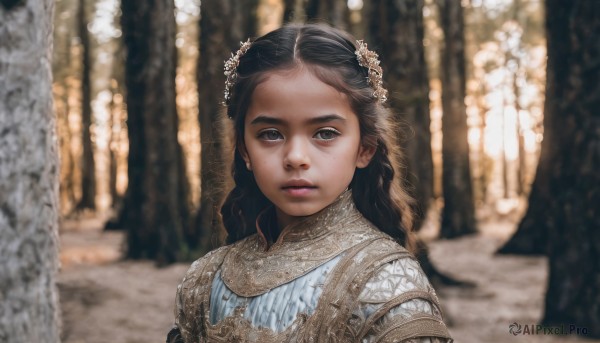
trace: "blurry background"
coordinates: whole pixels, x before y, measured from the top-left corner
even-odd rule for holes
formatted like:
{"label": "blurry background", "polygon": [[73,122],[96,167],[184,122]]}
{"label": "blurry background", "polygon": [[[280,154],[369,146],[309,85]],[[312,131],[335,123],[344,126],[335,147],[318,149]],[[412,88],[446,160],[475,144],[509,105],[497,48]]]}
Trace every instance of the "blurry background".
{"label": "blurry background", "polygon": [[[223,236],[218,215],[218,202],[229,187],[230,149],[227,124],[222,121],[223,63],[247,37],[257,37],[288,22],[322,21],[351,32],[380,54],[390,104],[403,128],[397,135],[406,155],[405,185],[417,200],[417,230],[425,245],[420,258],[439,295],[456,342],[507,342],[526,339],[509,333],[509,324],[538,324],[586,327],[587,337],[600,337],[600,249],[598,202],[599,121],[593,110],[599,103],[597,78],[599,11],[596,1],[488,0],[348,0],[187,0],[141,2],[110,0],[56,0],[54,24],[53,92],[60,151],[60,271],[59,280],[64,342],[162,342],[173,320],[172,309],[176,287],[191,261],[222,243]],[[573,335],[566,337],[539,334],[526,337],[528,342],[579,340]]]}

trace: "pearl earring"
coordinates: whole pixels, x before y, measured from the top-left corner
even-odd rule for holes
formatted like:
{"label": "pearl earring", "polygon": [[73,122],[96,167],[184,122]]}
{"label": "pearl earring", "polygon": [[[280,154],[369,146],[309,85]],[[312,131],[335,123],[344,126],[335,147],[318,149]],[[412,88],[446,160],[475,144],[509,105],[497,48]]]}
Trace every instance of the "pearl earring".
{"label": "pearl earring", "polygon": [[248,170],[252,170],[251,167],[251,166],[250,162],[247,162],[246,165]]}

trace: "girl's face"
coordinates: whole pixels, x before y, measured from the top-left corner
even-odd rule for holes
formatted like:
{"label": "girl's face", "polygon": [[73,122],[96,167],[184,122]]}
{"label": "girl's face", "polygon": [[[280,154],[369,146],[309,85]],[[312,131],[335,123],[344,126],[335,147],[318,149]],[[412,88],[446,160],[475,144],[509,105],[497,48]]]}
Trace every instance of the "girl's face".
{"label": "girl's face", "polygon": [[240,152],[252,171],[258,186],[264,195],[275,205],[279,227],[282,228],[303,216],[311,215],[321,210],[333,202],[350,184],[356,168],[366,168],[376,149],[362,147],[358,118],[351,108],[346,96],[320,80],[304,67],[300,67],[293,70],[271,72],[255,89],[245,119],[244,146],[240,147]]}

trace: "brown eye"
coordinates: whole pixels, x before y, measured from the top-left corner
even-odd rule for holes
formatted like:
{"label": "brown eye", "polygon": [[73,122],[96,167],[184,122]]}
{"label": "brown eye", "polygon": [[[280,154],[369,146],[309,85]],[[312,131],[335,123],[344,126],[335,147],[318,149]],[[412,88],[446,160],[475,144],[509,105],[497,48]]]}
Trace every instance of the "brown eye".
{"label": "brown eye", "polygon": [[272,129],[270,130],[266,130],[259,133],[258,138],[264,139],[269,141],[272,140],[276,140],[280,137],[281,137],[280,133],[277,131]]}
{"label": "brown eye", "polygon": [[317,132],[316,136],[320,136],[319,139],[327,141],[335,139],[335,138],[341,134],[337,130],[329,129],[324,129]]}

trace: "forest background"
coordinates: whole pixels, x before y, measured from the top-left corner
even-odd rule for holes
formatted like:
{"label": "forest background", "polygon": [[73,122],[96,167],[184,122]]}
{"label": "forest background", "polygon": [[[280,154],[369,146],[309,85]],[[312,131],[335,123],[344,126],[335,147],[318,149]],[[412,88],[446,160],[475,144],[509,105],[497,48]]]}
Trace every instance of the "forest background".
{"label": "forest background", "polygon": [[[0,8],[0,138],[0,250],[3,262],[1,273],[0,342],[50,342],[47,337],[66,342],[135,342],[162,341],[170,326],[175,289],[191,261],[224,242],[217,204],[231,185],[228,133],[221,103],[224,81],[223,62],[246,38],[259,36],[287,22],[325,22],[353,33],[380,54],[391,106],[403,128],[397,138],[406,151],[405,185],[416,199],[417,229],[423,248],[419,258],[441,298],[452,334],[458,342],[566,341],[600,339],[600,236],[599,193],[600,129],[598,125],[600,41],[599,2],[545,0],[419,0],[385,1],[335,0],[167,1],[143,2],[108,0],[2,0]],[[50,66],[37,74],[13,57],[39,56],[54,43]],[[569,335],[525,334],[528,326],[539,324],[548,327],[566,327]],[[52,99],[42,108],[24,106],[46,91]],[[13,42],[41,37],[39,48]]]}

